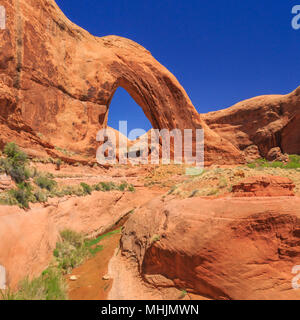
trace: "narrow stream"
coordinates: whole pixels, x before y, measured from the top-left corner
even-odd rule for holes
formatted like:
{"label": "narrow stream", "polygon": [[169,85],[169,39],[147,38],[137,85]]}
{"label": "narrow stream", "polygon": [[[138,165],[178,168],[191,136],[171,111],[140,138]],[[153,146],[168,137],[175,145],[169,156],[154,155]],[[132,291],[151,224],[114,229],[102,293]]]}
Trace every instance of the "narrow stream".
{"label": "narrow stream", "polygon": [[[105,276],[107,275],[109,262],[115,253],[115,249],[118,248],[121,235],[119,232],[106,237],[97,244],[103,246],[103,250],[96,253],[94,257],[86,261],[80,266],[72,270],[72,274],[66,276],[66,280],[68,285],[68,295],[70,300],[106,300],[112,284],[112,279],[104,280]],[[71,276],[76,276],[77,280],[70,280]]]}

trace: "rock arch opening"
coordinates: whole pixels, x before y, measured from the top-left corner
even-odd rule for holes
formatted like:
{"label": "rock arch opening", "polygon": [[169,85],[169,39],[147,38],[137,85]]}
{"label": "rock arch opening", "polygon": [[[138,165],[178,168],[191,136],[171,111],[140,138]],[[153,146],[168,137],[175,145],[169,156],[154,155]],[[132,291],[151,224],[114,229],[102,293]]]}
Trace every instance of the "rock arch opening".
{"label": "rock arch opening", "polygon": [[126,121],[127,127],[127,135],[126,135],[129,139],[133,140],[138,137],[133,136],[136,132],[139,136],[137,129],[141,129],[147,132],[152,128],[152,124],[148,118],[145,114],[143,109],[130,95],[123,87],[118,87],[113,94],[109,104],[106,116],[106,122],[107,126],[119,131],[119,125],[120,121]]}

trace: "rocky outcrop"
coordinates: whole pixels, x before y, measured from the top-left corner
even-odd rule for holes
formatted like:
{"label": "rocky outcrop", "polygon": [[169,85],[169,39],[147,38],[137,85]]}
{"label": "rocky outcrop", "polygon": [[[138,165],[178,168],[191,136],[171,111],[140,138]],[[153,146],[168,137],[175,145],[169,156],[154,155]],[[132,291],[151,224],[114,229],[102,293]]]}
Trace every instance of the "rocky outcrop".
{"label": "rocky outcrop", "polygon": [[277,147],[270,149],[270,150],[267,155],[266,158],[268,161],[274,161],[287,162],[289,161],[289,157],[288,154],[282,154],[281,149],[278,147]]}
{"label": "rocky outcrop", "polygon": [[181,200],[169,199],[156,199],[135,212],[126,223],[121,242],[123,255],[134,257],[138,264],[140,273],[145,281],[157,287],[174,287],[214,299],[299,299],[299,292],[291,287],[294,276],[291,269],[299,263],[300,251],[299,245],[300,229],[300,199],[295,197],[285,198],[273,198],[227,198],[212,200],[197,198]]}
{"label": "rocky outcrop", "polygon": [[6,278],[8,287],[15,288],[19,282],[27,276],[37,276],[46,268],[47,268],[53,257],[53,251],[59,238],[59,231],[66,229],[70,229],[84,234],[90,237],[93,237],[111,230],[123,218],[133,209],[139,206],[154,196],[151,192],[137,191],[133,193],[109,192],[94,192],[91,196],[87,196],[82,198],[74,198],[56,199],[52,201],[44,206],[38,205],[33,206],[32,209],[26,212],[17,207],[5,206],[0,206],[0,263],[6,270]]}
{"label": "rocky outcrop", "polygon": [[278,95],[262,96],[243,101],[227,109],[222,110],[201,115],[204,120],[209,126],[213,130],[225,139],[231,142],[238,148],[243,151],[249,147],[254,145],[258,147],[261,156],[266,157],[271,149],[276,147],[280,149],[282,153],[293,154],[300,154],[300,136],[298,128],[300,127],[300,87],[288,95]]}
{"label": "rocky outcrop", "polygon": [[290,196],[295,196],[294,192],[295,184],[288,178],[277,176],[270,176],[264,175],[266,176],[260,176],[248,177],[232,187],[233,197],[267,197]]}
{"label": "rocky outcrop", "polygon": [[11,178],[11,177],[5,174],[1,174],[0,177],[0,191],[7,190],[11,189],[15,187],[15,183],[14,182]]}
{"label": "rocky outcrop", "polygon": [[[230,143],[208,128],[196,111],[185,91],[174,76],[156,60],[145,48],[130,40],[115,36],[97,38],[70,22],[64,15],[53,0],[4,0],[1,4],[7,9],[6,29],[0,31],[1,54],[0,73],[0,117],[3,128],[0,138],[2,144],[7,141],[6,131],[26,132],[31,134],[29,141],[34,135],[37,143],[46,140],[52,147],[56,146],[95,157],[96,149],[96,134],[99,129],[106,126],[110,103],[118,87],[123,87],[141,107],[155,129],[187,128],[191,129],[204,128],[206,136],[206,161],[224,163],[241,161],[239,150]],[[21,138],[18,143],[23,146]]]}

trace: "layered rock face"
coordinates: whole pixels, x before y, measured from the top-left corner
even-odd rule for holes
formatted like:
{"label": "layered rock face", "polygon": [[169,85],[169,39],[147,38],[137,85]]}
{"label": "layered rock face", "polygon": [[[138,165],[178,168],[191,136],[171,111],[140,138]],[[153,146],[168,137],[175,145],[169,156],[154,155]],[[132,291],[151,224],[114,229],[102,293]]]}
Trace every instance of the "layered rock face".
{"label": "layered rock face", "polygon": [[262,198],[228,198],[209,200],[198,198],[181,200],[169,199],[156,199],[138,210],[132,215],[126,224],[121,241],[123,254],[135,258],[138,264],[140,273],[145,280],[156,287],[174,287],[214,299],[299,299],[299,292],[292,289],[292,280],[295,276],[292,272],[292,268],[299,263],[300,252],[299,248],[300,226],[300,199],[296,197],[284,197]]}
{"label": "layered rock face", "polygon": [[300,87],[288,95],[278,95],[262,96],[243,101],[227,109],[209,113],[201,116],[209,126],[212,129],[221,136],[234,144],[236,147],[245,152],[245,156],[247,156],[247,150],[253,146],[257,146],[259,150],[258,156],[267,157],[269,151],[273,148],[280,148],[282,153],[295,154],[300,154],[300,135],[299,131],[300,123]]}
{"label": "layered rock face", "polygon": [[262,176],[249,177],[245,179],[238,184],[232,187],[232,192],[235,197],[262,197],[291,196],[295,196],[294,192],[295,184],[288,178],[276,176],[270,176],[266,175]]}
{"label": "layered rock face", "polygon": [[64,15],[53,0],[3,0],[2,5],[7,9],[6,29],[0,32],[1,51],[0,76],[0,113],[2,125],[1,140],[2,145],[13,136],[13,132],[17,131],[16,136],[24,131],[26,136],[16,140],[21,144],[29,144],[32,139],[39,145],[44,140],[54,145],[94,156],[96,148],[96,134],[99,129],[106,126],[110,103],[117,88],[122,86],[141,107],[152,124],[153,128],[162,129],[186,128],[191,129],[204,128],[206,136],[206,162],[240,162],[240,152],[232,144],[209,129],[195,109],[185,91],[171,73],[158,62],[152,56],[145,48],[130,40],[115,36],[97,38],[70,22]]}

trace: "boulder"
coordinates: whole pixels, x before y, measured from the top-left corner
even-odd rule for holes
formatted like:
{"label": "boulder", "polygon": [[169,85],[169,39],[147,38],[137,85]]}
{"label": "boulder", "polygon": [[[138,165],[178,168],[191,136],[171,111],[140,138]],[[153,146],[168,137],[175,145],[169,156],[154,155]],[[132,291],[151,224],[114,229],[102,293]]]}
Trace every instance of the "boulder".
{"label": "boulder", "polygon": [[286,154],[282,154],[281,149],[278,147],[274,147],[276,148],[272,148],[268,153],[266,159],[269,161],[275,161],[288,162],[289,160],[289,156]]}

